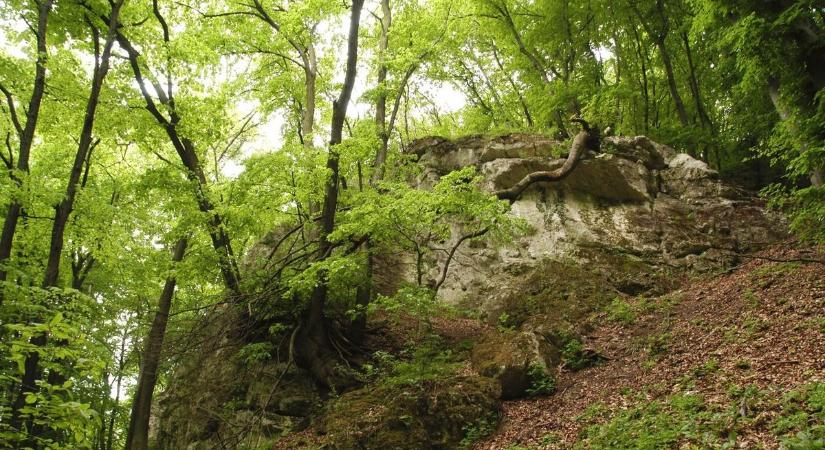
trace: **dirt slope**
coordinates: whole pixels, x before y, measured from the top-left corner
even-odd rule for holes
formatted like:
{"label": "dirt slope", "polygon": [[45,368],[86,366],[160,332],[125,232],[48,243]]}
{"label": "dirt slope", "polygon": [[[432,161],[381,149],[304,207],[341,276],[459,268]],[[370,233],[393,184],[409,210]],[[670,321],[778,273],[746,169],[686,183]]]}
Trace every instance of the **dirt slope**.
{"label": "dirt slope", "polygon": [[[786,393],[807,383],[825,381],[825,261],[825,255],[785,242],[744,260],[740,266],[727,273],[696,280],[685,289],[656,299],[631,299],[613,304],[609,310],[591,319],[596,327],[584,343],[609,358],[603,364],[577,372],[561,371],[556,393],[549,397],[504,402],[501,425],[492,436],[474,446],[476,450],[518,448],[570,448],[577,442],[587,448],[584,431],[587,426],[603,422],[643,398],[650,401],[678,393],[698,394],[710,405],[724,410],[736,401],[730,396],[732,387],[754,385],[769,397],[781,398]],[[779,448],[779,442],[771,425],[780,412],[780,402],[762,401],[759,405],[740,403],[733,415],[737,433],[731,438],[739,448]],[[581,416],[594,405],[600,405],[605,414]]]}

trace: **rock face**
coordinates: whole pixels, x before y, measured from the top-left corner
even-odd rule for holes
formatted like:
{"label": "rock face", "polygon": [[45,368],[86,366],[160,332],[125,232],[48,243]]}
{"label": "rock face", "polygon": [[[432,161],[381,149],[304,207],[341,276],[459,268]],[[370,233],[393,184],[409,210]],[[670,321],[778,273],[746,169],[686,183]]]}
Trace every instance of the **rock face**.
{"label": "rock face", "polygon": [[[483,243],[462,247],[439,294],[450,303],[477,308],[493,320],[516,295],[525,295],[525,283],[548,260],[591,268],[605,277],[616,291],[634,294],[666,289],[667,279],[673,272],[682,270],[701,271],[721,267],[734,261],[736,252],[749,250],[784,237],[786,228],[779,216],[765,210],[762,202],[753,195],[720,181],[718,174],[700,161],[643,137],[608,137],[603,140],[601,153],[587,155],[571,175],[562,182],[533,184],[512,206],[511,213],[523,219],[534,229],[532,233],[519,239],[515,245],[498,249]],[[418,156],[423,172],[418,182],[425,189],[449,171],[473,164],[484,177],[484,187],[491,191],[510,187],[531,171],[555,169],[562,164],[565,145],[543,136],[515,134],[496,138],[475,136],[452,141],[442,138],[428,138],[412,143],[408,151]]]}
{"label": "rock face", "polygon": [[244,357],[244,346],[222,337],[227,323],[240,323],[241,315],[226,309],[210,316],[210,321],[204,325],[176,370],[176,375],[155,398],[153,424],[150,433],[154,448],[160,450],[208,450],[226,448],[262,448],[264,444],[273,442],[286,433],[301,430],[309,426],[311,417],[320,411],[322,400],[315,385],[303,371],[297,369],[294,364],[270,359]]}
{"label": "rock face", "polygon": [[[282,434],[318,425],[327,433],[326,448],[335,449],[454,449],[473,427],[489,426],[501,400],[548,392],[560,362],[569,369],[598,362],[600,357],[587,343],[589,317],[620,295],[656,295],[675,289],[684,274],[712,270],[735,262],[737,252],[748,251],[785,237],[785,225],[780,217],[765,210],[759,199],[726,183],[704,163],[642,137],[610,137],[603,140],[601,154],[590,153],[562,183],[533,185],[512,205],[510,213],[524,220],[532,230],[505,248],[480,239],[464,245],[454,257],[446,281],[438,293],[442,299],[475,312],[496,327],[473,347],[468,370],[416,384],[377,383],[346,393],[327,403],[306,374],[284,360],[250,357],[258,354],[221,338],[241,318],[219,310],[201,333],[212,338],[179,365],[179,375],[159,398],[153,429],[157,449],[269,448]],[[456,140],[429,138],[412,143],[408,152],[417,156],[423,171],[417,183],[424,190],[452,171],[472,164],[484,176],[483,187],[491,191],[510,187],[530,172],[555,169],[563,163],[566,145],[541,135],[515,134],[496,138],[473,136]],[[403,255],[378,255],[375,259],[375,284],[380,292],[391,296],[402,281],[415,278]],[[261,267],[264,277],[274,244],[290,232],[283,226],[266,237],[248,256],[247,267]],[[275,355],[289,354],[283,340],[265,334]],[[436,264],[427,276],[433,279],[441,274]]]}

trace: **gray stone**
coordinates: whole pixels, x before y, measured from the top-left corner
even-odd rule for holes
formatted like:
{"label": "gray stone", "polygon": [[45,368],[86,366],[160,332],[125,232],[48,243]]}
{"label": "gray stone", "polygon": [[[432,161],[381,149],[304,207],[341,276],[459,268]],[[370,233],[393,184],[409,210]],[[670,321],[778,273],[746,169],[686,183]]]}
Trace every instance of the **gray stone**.
{"label": "gray stone", "polygon": [[[662,291],[660,273],[675,267],[687,270],[709,270],[729,263],[733,259],[720,249],[743,250],[775,241],[786,236],[786,224],[779,215],[764,210],[762,203],[754,194],[742,191],[721,181],[718,173],[702,162],[644,137],[611,136],[604,139],[601,154],[588,154],[567,178],[557,183],[535,183],[511,207],[511,214],[524,220],[531,228],[530,233],[509,246],[497,246],[492,242],[461,247],[438,295],[451,303],[480,308],[482,315],[495,316],[508,288],[517,289],[545,260],[570,261],[587,266],[599,261],[600,269],[618,291],[633,294]],[[454,141],[432,137],[412,144],[429,178],[424,187],[431,186],[443,174],[467,165],[477,166],[484,179],[482,187],[490,191],[509,188],[530,172],[554,170],[563,164],[563,144],[539,135],[515,134],[497,138],[475,136]],[[434,274],[442,260],[431,261]],[[637,268],[631,271],[620,269],[627,264]],[[611,260],[612,255],[625,255],[619,260]]]}

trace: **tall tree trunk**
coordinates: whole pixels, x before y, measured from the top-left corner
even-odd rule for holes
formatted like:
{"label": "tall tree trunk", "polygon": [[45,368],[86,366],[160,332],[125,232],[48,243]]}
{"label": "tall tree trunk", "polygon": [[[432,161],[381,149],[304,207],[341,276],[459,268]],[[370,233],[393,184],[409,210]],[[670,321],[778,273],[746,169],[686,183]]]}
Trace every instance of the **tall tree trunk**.
{"label": "tall tree trunk", "polygon": [[[339,174],[339,156],[337,147],[342,141],[342,132],[348,106],[351,97],[357,69],[358,47],[358,36],[361,11],[365,0],[352,0],[345,78],[339,97],[333,103],[329,153],[326,167],[331,174],[326,186],[321,219],[320,241],[317,259],[322,260],[331,256],[332,244],[327,238],[334,229],[338,198]],[[328,281],[325,273],[320,273],[318,284],[312,293],[303,331],[303,354],[301,358],[316,380],[330,387],[335,387],[334,371],[338,363],[336,354],[332,347],[328,325],[325,316],[325,308],[328,292]]]}
{"label": "tall tree trunk", "polygon": [[387,54],[389,42],[389,30],[392,24],[392,12],[390,6],[389,0],[381,0],[382,15],[381,22],[381,35],[379,39],[378,55],[380,62],[379,66],[377,83],[379,88],[379,94],[376,100],[375,111],[375,122],[378,132],[380,144],[374,163],[374,171],[371,181],[377,181],[383,178],[384,164],[387,156],[389,137],[391,130],[389,130],[386,123],[387,91],[386,86],[388,70],[386,63]]}
{"label": "tall tree trunk", "polygon": [[117,417],[120,400],[120,396],[126,359],[126,342],[128,333],[125,329],[121,340],[120,351],[118,359],[118,369],[115,384],[115,397],[112,402],[112,410],[109,417],[108,432],[105,446],[105,450],[112,450],[113,446],[114,438],[115,421]]}
{"label": "tall tree trunk", "polygon": [[693,60],[689,39],[687,32],[682,32],[681,35],[683,43],[685,47],[688,64],[690,86],[701,126],[712,133],[714,132],[712,122],[708,114],[703,102],[700,88],[696,74],[696,69]]}
{"label": "tall tree trunk", "polygon": [[631,18],[631,28],[633,32],[636,45],[636,50],[639,60],[641,68],[641,86],[644,103],[643,112],[644,123],[643,128],[644,135],[649,133],[650,119],[650,99],[649,84],[647,72],[647,57],[646,52],[644,49],[640,35]]}
{"label": "tall tree trunk", "polygon": [[[621,69],[624,58],[621,54],[621,45],[618,38],[618,34],[614,29],[612,35],[615,58],[615,73],[616,77],[615,84],[618,92],[622,82],[622,73]],[[617,92],[615,100],[615,108],[616,122],[614,126],[615,134],[619,134],[623,128],[622,124],[623,118],[621,104],[621,98]]]}
{"label": "tall tree trunk", "polygon": [[658,50],[664,66],[669,91],[675,107],[680,124],[684,127],[689,127],[689,120],[684,103],[678,89],[672,62],[666,43],[667,36],[670,28],[668,17],[664,7],[663,0],[656,0],[656,12],[661,21],[661,28],[655,29],[649,22],[645,20],[645,17],[635,4],[631,6],[638,18],[644,29],[651,38]]}
{"label": "tall tree trunk", "polygon": [[[64,197],[56,207],[52,230],[49,253],[42,285],[45,289],[59,286],[59,269],[64,243],[65,228],[73,208],[74,202],[88,152],[92,146],[94,121],[104,80],[109,70],[109,61],[117,27],[119,13],[124,0],[113,3],[102,53],[96,56],[95,65],[90,92],[87,104],[77,150]],[[24,365],[25,370],[21,382],[19,392],[12,409],[11,425],[20,430],[20,410],[25,404],[26,395],[37,390],[37,382],[42,376],[39,352],[28,353]],[[25,427],[30,430],[29,444],[34,443],[45,431],[41,426],[34,427],[30,418]],[[29,341],[36,347],[46,346],[47,341],[46,334],[38,334]],[[89,19],[94,36],[96,49],[99,49],[99,32]]]}
{"label": "tall tree trunk", "polygon": [[314,128],[316,103],[317,63],[314,47],[311,43],[301,54],[302,60],[304,65],[305,79],[305,95],[304,108],[302,112],[301,131],[304,146],[308,148],[313,147]]}
{"label": "tall tree trunk", "polygon": [[[35,77],[32,92],[26,112],[26,124],[21,127],[17,118],[10,92],[3,89],[9,103],[10,113],[19,138],[19,146],[17,164],[17,170],[27,175],[29,168],[29,159],[45,87],[46,77],[46,66],[48,58],[47,37],[48,17],[53,5],[53,0],[44,0],[39,2],[36,41],[37,58],[35,68]],[[8,262],[11,254],[15,232],[23,207],[21,199],[14,195],[5,216],[2,232],[0,236],[0,306],[3,302],[3,283],[7,277],[5,266]],[[16,174],[13,178],[18,189],[22,187],[22,181]]]}
{"label": "tall tree trunk", "polygon": [[[171,275],[166,279],[164,287],[158,301],[158,307],[145,343],[138,380],[133,401],[126,441],[126,450],[147,450],[149,442],[148,437],[152,398],[157,379],[161,353],[170,310],[177,280],[175,275]],[[187,245],[187,240],[183,238],[176,243],[172,255],[172,265],[180,263],[183,259]]]}
{"label": "tall tree trunk", "polygon": [[669,91],[674,103],[680,124],[684,127],[689,127],[689,120],[684,103],[678,89],[674,71],[670,55],[666,47],[665,36],[660,36],[655,39],[655,44],[660,54],[665,70]]}

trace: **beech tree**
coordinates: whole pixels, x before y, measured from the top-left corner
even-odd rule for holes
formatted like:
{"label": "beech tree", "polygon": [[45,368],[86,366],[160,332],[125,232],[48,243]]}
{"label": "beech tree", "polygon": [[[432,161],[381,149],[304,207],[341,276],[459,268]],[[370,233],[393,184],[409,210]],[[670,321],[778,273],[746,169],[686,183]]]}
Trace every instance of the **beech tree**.
{"label": "beech tree", "polygon": [[[8,87],[0,83],[0,90],[4,94],[7,104],[9,117],[18,141],[18,148],[16,158],[12,151],[11,144],[11,133],[7,132],[5,142],[10,154],[2,159],[17,190],[22,189],[23,179],[29,170],[29,161],[46,81],[46,65],[48,57],[47,36],[49,15],[53,5],[53,1],[42,1],[37,8],[37,29],[33,32],[36,37],[36,57],[34,81],[27,108],[25,110],[25,122],[22,123],[17,111],[16,99]],[[0,305],[2,305],[4,287],[3,283],[7,278],[8,270],[5,266],[11,255],[14,237],[23,207],[19,194],[12,196],[4,219],[2,233],[0,237]],[[15,173],[15,169],[21,173]]]}

